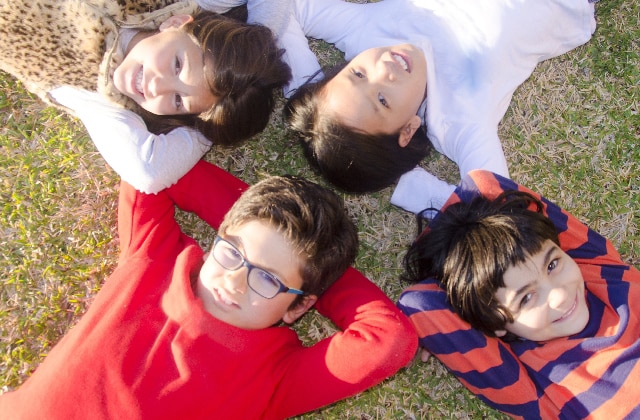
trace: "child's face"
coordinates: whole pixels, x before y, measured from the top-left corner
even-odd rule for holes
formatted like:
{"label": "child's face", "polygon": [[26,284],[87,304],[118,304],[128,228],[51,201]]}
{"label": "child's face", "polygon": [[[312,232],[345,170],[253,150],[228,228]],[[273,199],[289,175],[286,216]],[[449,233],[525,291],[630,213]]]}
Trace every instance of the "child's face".
{"label": "child's face", "polygon": [[326,98],[324,106],[337,116],[344,124],[366,133],[377,134],[396,134],[416,115],[425,95],[427,79],[426,62],[423,52],[416,46],[407,43],[394,46],[369,49],[359,54],[325,86]]}
{"label": "child's face", "polygon": [[[252,330],[266,328],[275,324],[282,320],[291,323],[305,312],[300,306],[290,310],[289,307],[297,295],[288,293],[280,293],[270,299],[264,298],[249,287],[247,279],[248,267],[241,267],[234,271],[226,269],[219,264],[210,252],[207,256],[198,278],[196,292],[206,310],[219,320],[240,328]],[[300,275],[301,259],[284,237],[269,225],[261,221],[250,221],[236,228],[229,228],[222,237],[237,248],[244,258],[252,264],[276,276],[285,286],[296,289],[301,289],[302,279]]]}
{"label": "child's face", "polygon": [[[506,330],[520,337],[535,341],[544,341],[575,334],[583,330],[589,319],[589,314],[585,296],[585,286],[581,271],[575,261],[551,241],[547,240],[540,251],[523,263],[509,268],[504,275],[505,287],[498,289],[495,298],[513,314],[514,322],[506,325]],[[506,332],[496,331],[496,335],[501,336]]]}
{"label": "child's face", "polygon": [[161,27],[161,31],[145,38],[134,44],[123,61],[115,70],[113,78],[115,87],[123,94],[132,99],[144,109],[158,115],[197,114],[209,109],[217,100],[209,89],[204,76],[204,64],[202,50],[191,37],[175,26],[167,25]]}

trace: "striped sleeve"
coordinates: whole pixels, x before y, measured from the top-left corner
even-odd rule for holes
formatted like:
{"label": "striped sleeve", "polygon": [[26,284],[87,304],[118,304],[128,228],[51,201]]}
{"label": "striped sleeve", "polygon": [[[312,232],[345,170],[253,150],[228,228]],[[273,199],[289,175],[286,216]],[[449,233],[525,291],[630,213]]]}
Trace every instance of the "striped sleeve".
{"label": "striped sleeve", "polygon": [[539,402],[543,395],[530,378],[524,366],[505,343],[498,339],[486,336],[473,328],[457,316],[447,301],[445,293],[434,279],[428,279],[405,290],[399,299],[398,306],[409,317],[417,331],[421,346],[428,350],[436,357],[472,392],[491,407],[510,414],[516,418],[541,418]]}

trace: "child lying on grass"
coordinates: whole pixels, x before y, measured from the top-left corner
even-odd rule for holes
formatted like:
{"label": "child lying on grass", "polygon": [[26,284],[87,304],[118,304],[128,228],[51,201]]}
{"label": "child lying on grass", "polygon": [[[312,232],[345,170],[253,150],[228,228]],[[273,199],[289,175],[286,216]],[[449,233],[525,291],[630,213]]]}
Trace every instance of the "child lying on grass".
{"label": "child lying on grass", "polygon": [[640,414],[640,387],[637,380],[640,373],[640,306],[632,303],[640,299],[640,272],[623,261],[610,242],[549,201],[512,181],[485,171],[472,171],[463,181],[441,211],[412,245],[405,259],[407,279],[417,283],[402,294],[398,305],[411,319],[418,333],[425,357],[430,353],[439,358],[467,388],[491,406],[517,418],[637,418]]}
{"label": "child lying on grass", "polygon": [[[118,265],[78,324],[73,326],[20,388],[0,396],[0,418],[127,418],[260,418],[281,419],[312,410],[360,392],[382,381],[408,363],[417,349],[417,338],[411,324],[381,290],[349,266],[356,254],[357,233],[338,196],[314,183],[297,178],[271,177],[248,189],[242,181],[202,160],[175,185],[154,195],[142,194],[126,183],[121,184],[118,219],[121,254]],[[288,326],[315,305],[318,312],[332,320],[340,331],[310,346],[305,346]],[[175,205],[197,214],[219,231],[211,250],[206,254],[192,238],[182,233],[174,217]]]}

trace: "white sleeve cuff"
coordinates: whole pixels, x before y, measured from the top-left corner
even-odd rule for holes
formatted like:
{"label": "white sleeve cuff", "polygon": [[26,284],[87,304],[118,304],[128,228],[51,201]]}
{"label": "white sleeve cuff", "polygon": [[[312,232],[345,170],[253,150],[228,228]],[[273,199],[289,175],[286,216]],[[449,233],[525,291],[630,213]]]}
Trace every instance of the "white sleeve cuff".
{"label": "white sleeve cuff", "polygon": [[440,209],[455,190],[455,186],[439,179],[419,166],[402,175],[395,189],[391,198],[391,203],[408,211],[416,214],[427,208],[433,208]]}

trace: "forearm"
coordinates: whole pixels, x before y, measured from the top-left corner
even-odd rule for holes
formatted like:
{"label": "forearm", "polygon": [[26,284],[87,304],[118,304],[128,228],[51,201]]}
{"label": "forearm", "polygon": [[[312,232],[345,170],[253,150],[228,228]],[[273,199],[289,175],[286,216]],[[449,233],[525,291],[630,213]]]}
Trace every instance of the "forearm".
{"label": "forearm", "polygon": [[411,360],[417,348],[417,337],[411,325],[381,290],[351,267],[341,279],[327,290],[316,304],[316,309],[334,323],[341,330],[310,347],[305,348],[287,358],[288,368],[274,397],[274,405],[278,406],[277,416],[288,417],[321,407],[360,392],[379,383],[386,378],[394,374]]}
{"label": "forearm", "polygon": [[201,160],[173,186],[165,190],[175,205],[184,210],[195,214],[214,228],[218,228],[224,216],[239,197],[248,187],[246,183],[220,168],[210,163]]}
{"label": "forearm", "polygon": [[173,184],[191,168],[207,151],[212,145],[200,132],[185,128],[177,128],[167,134],[156,135],[148,131],[142,119],[136,114],[111,103],[97,93],[66,87],[53,89],[50,94],[57,102],[73,111],[82,121],[95,145],[109,165],[120,175],[123,180],[145,193],[156,193]]}
{"label": "forearm", "polygon": [[507,345],[497,338],[486,336],[459,318],[447,302],[445,293],[432,279],[413,286],[401,295],[398,305],[403,312],[409,316],[419,336],[420,345],[441,361],[468,389],[492,407],[516,416],[530,416],[538,411],[538,391],[533,381],[528,375],[524,366]]}

